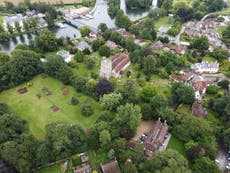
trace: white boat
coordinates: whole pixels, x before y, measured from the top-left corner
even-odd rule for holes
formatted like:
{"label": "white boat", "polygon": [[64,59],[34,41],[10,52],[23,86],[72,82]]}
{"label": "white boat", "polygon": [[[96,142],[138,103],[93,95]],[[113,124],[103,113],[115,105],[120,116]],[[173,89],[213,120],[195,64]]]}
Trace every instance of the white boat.
{"label": "white boat", "polygon": [[94,17],[92,15],[88,14],[84,15],[90,19],[93,19]]}

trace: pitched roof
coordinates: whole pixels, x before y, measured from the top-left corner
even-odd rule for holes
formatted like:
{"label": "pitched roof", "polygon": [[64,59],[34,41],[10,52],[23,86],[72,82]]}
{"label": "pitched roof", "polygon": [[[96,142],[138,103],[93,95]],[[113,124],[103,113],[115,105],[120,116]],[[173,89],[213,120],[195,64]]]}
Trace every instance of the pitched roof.
{"label": "pitched roof", "polygon": [[87,163],[85,163],[78,166],[74,167],[73,168],[73,172],[76,173],[91,173],[92,171],[89,164]]}
{"label": "pitched roof", "polygon": [[197,81],[192,83],[193,88],[197,91],[202,91],[209,85],[214,83],[211,81]]}
{"label": "pitched roof", "polygon": [[117,160],[114,158],[114,159],[107,161],[101,164],[102,172],[105,173],[121,173],[120,170]]}
{"label": "pitched roof", "polygon": [[112,70],[113,70],[117,73],[121,71],[130,61],[129,56],[123,53],[118,53],[120,54],[116,54],[112,59]]}
{"label": "pitched roof", "polygon": [[174,80],[185,83],[186,82],[193,76],[193,73],[192,73],[188,72],[190,73],[185,73],[181,75],[171,74],[170,77],[171,78]]}

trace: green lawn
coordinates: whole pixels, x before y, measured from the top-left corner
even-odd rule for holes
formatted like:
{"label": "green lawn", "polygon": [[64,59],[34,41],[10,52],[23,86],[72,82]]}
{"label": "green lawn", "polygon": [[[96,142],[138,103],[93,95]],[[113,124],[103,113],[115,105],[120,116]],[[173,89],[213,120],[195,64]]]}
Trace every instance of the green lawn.
{"label": "green lawn", "polygon": [[49,167],[41,169],[35,172],[38,173],[61,173],[62,171],[61,172],[61,167],[58,163],[58,165],[56,165]]}
{"label": "green lawn", "polygon": [[3,22],[3,18],[4,17],[0,16],[0,24],[4,23]]}
{"label": "green lawn", "polygon": [[[99,105],[96,101],[91,98],[76,92],[74,88],[68,86],[69,92],[65,97],[63,94],[62,89],[64,85],[59,81],[50,77],[42,79],[41,75],[37,75],[34,79],[30,81],[33,85],[32,87],[28,88],[28,92],[24,94],[20,94],[16,91],[25,85],[25,84],[19,86],[5,91],[0,94],[0,101],[4,102],[9,105],[11,109],[15,112],[22,118],[28,121],[32,133],[39,139],[44,138],[45,134],[45,125],[50,123],[57,122],[64,122],[70,124],[77,123],[86,128],[90,128],[94,123],[97,119],[101,110]],[[89,117],[85,117],[81,115],[81,107],[82,103],[87,100],[90,102],[94,109],[94,114]],[[71,105],[70,102],[72,96],[76,96],[80,103],[76,106]],[[47,96],[41,91],[43,87],[49,88],[53,95]],[[58,106],[60,110],[58,112],[54,112],[49,108],[54,105]],[[42,95],[40,99],[36,96],[38,94]]]}
{"label": "green lawn", "polygon": [[184,104],[180,104],[176,111],[178,113],[182,114],[185,113],[183,114],[191,113],[191,106],[189,105]]}
{"label": "green lawn", "polygon": [[211,57],[205,56],[207,57],[205,57],[202,59],[203,61],[214,62],[217,60]]}
{"label": "green lawn", "polygon": [[184,143],[172,135],[169,142],[167,146],[167,149],[173,149],[177,151],[181,154],[186,157],[186,153],[184,145]]}
{"label": "green lawn", "polygon": [[167,15],[166,17],[163,17],[159,19],[155,22],[155,29],[157,30],[162,26],[169,26],[169,22],[168,24],[169,19]]}

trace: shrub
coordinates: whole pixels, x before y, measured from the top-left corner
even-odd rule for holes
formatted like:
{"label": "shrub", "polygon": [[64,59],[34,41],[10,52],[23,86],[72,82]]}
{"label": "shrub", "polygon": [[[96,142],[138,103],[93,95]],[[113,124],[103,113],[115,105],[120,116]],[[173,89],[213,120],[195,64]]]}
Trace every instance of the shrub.
{"label": "shrub", "polygon": [[82,115],[87,116],[87,117],[93,114],[94,113],[94,109],[93,108],[90,104],[90,103],[87,102],[83,104],[81,108],[81,111]]}
{"label": "shrub", "polygon": [[74,95],[71,99],[71,105],[76,105],[80,102],[79,101]]}
{"label": "shrub", "polygon": [[207,93],[210,94],[217,94],[218,92],[218,87],[216,85],[212,85],[207,88]]}

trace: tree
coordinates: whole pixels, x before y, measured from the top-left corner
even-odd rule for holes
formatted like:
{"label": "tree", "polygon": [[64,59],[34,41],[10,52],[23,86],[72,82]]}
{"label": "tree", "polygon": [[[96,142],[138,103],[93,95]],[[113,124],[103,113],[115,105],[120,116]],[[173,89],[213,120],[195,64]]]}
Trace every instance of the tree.
{"label": "tree", "polygon": [[157,62],[154,56],[150,55],[146,56],[148,57],[144,57],[143,62],[143,72],[147,75],[153,74],[156,70],[156,66]]}
{"label": "tree", "polygon": [[32,160],[34,160],[35,151],[36,147],[36,141],[34,137],[31,135],[23,134],[16,140],[12,141],[8,141],[0,145],[0,154],[2,159],[8,163],[16,168],[18,172],[29,173],[33,172],[32,171],[33,166],[32,164]]}
{"label": "tree", "polygon": [[93,114],[94,112],[94,110],[90,103],[86,102],[82,104],[81,111],[82,115],[87,116],[87,117]]}
{"label": "tree", "polygon": [[111,144],[111,137],[109,131],[105,130],[101,131],[99,140],[100,142],[101,149],[102,148],[109,148],[109,147]]}
{"label": "tree", "polygon": [[28,132],[28,127],[26,121],[21,119],[18,117],[12,114],[2,114],[4,115],[0,116],[0,144],[5,143],[3,142],[14,140],[20,136],[22,134],[26,132]]}
{"label": "tree", "polygon": [[224,143],[228,150],[230,150],[230,128],[229,128],[225,130],[224,129],[223,136]]}
{"label": "tree", "polygon": [[94,40],[92,43],[92,47],[93,51],[97,51],[101,45],[100,44],[99,40]]}
{"label": "tree", "polygon": [[197,159],[196,159],[194,164],[193,165],[193,171],[197,173],[203,173],[204,169],[205,170],[210,173],[218,173],[222,172],[220,171],[215,163],[207,157],[202,157]]}
{"label": "tree", "polygon": [[83,151],[87,150],[87,146],[85,133],[83,131],[77,124],[67,125],[63,123],[54,123],[52,124],[48,124],[46,127],[46,135],[45,139],[47,147],[49,152],[50,162],[65,158],[70,156],[75,153],[83,152]]}
{"label": "tree", "polygon": [[144,172],[148,172],[147,171],[151,172],[155,172],[168,173],[168,172],[175,173],[191,173],[191,171],[189,168],[187,160],[180,154],[176,151],[171,149],[166,149],[168,150],[161,151],[157,151],[155,152],[153,160],[151,160],[147,161],[144,165]]}
{"label": "tree", "polygon": [[75,61],[79,62],[83,62],[84,58],[84,53],[82,51],[78,51],[75,55],[74,57]]}
{"label": "tree", "polygon": [[119,10],[117,13],[115,20],[116,27],[117,25],[118,27],[128,29],[132,24],[131,20],[126,16],[124,14],[122,10]]}
{"label": "tree", "polygon": [[14,33],[12,32],[14,31],[12,26],[8,23],[7,24],[7,29],[10,34]]}
{"label": "tree", "polygon": [[156,92],[155,87],[148,85],[146,86],[144,86],[141,91],[139,95],[141,99],[145,102],[150,102],[151,99],[155,94],[156,96]]}
{"label": "tree", "polygon": [[112,84],[106,79],[101,79],[96,86],[96,91],[98,95],[99,96],[103,96],[104,94],[108,94],[114,91],[114,88]]}
{"label": "tree", "polygon": [[108,28],[106,24],[104,23],[100,23],[98,27],[98,30],[101,32],[105,32]]}
{"label": "tree", "polygon": [[122,95],[119,93],[110,93],[108,94],[104,94],[103,97],[100,98],[100,104],[104,110],[112,111],[116,111],[117,107],[121,104],[122,99]]}
{"label": "tree", "polygon": [[79,101],[74,95],[71,99],[71,103],[72,105],[76,105],[80,102]]}
{"label": "tree", "polygon": [[121,92],[123,96],[123,99],[127,101],[124,102],[133,102],[133,103],[137,102],[138,98],[137,93],[137,88],[136,83],[132,80],[126,80],[126,81]]}
{"label": "tree", "polygon": [[127,38],[125,41],[125,48],[129,51],[134,51],[137,47],[137,45],[135,43],[133,38]]}
{"label": "tree", "polygon": [[182,83],[181,83],[175,82],[177,83],[173,83],[172,88],[173,101],[176,103],[180,103],[191,104],[195,101],[195,96],[193,88]]}
{"label": "tree", "polygon": [[37,42],[38,48],[39,48],[44,52],[53,51],[57,49],[57,40],[55,36],[50,30],[46,29],[44,29],[37,38]]}
{"label": "tree", "polygon": [[18,32],[20,33],[21,31],[21,27],[18,21],[17,20],[14,24],[17,31]]}
{"label": "tree", "polygon": [[222,48],[214,48],[213,52],[209,54],[211,55],[210,56],[214,58],[219,61],[222,61],[228,59],[228,58],[230,55],[228,51]]}
{"label": "tree", "polygon": [[133,163],[128,163],[130,164],[125,165],[124,169],[124,173],[138,173],[137,169]]}
{"label": "tree", "polygon": [[[132,137],[135,133],[137,128],[139,125],[141,121],[141,118],[142,116],[140,107],[137,105],[135,105],[127,103],[127,104],[119,106],[117,109],[117,113],[115,119],[116,126],[121,129],[120,134],[121,132],[122,136],[129,138]],[[131,136],[125,136],[125,135],[122,131],[122,127],[127,127],[128,132],[130,132]]]}
{"label": "tree", "polygon": [[4,64],[10,60],[10,58],[8,54],[4,52],[0,52],[0,66]]}
{"label": "tree", "polygon": [[93,58],[86,56],[85,55],[84,62],[89,70],[93,69],[95,65],[96,62],[95,61]]}
{"label": "tree", "polygon": [[230,82],[227,80],[223,80],[219,82],[218,81],[218,86],[219,86],[224,89],[228,90],[229,88],[229,84]]}
{"label": "tree", "polygon": [[45,16],[45,20],[47,21],[49,29],[50,28],[54,27],[54,20],[48,11],[47,13],[46,11]]}
{"label": "tree", "polygon": [[228,25],[222,32],[222,38],[225,44],[228,46],[230,45],[230,24],[228,24]]}
{"label": "tree", "polygon": [[80,29],[81,36],[84,37],[89,36],[90,31],[91,33],[91,28],[90,30],[89,26],[82,26]]}
{"label": "tree", "polygon": [[167,98],[163,95],[158,94],[154,96],[150,101],[151,106],[153,109],[154,110],[165,109],[168,105],[169,107],[169,102]]}
{"label": "tree", "polygon": [[217,94],[219,89],[216,85],[210,85],[212,86],[208,86],[207,89],[207,93],[210,94]]}
{"label": "tree", "polygon": [[109,57],[110,55],[110,48],[106,45],[102,45],[99,49],[99,54],[102,56]]}
{"label": "tree", "polygon": [[162,6],[161,6],[164,10],[165,8],[165,10],[168,14],[172,8],[173,2],[173,0],[163,0]]}
{"label": "tree", "polygon": [[207,50],[209,48],[209,44],[208,40],[206,36],[200,36],[202,37],[197,37],[193,39],[190,47],[193,48],[200,50],[198,51]]}
{"label": "tree", "polygon": [[29,31],[29,23],[25,20],[23,20],[23,27],[25,31]]}

